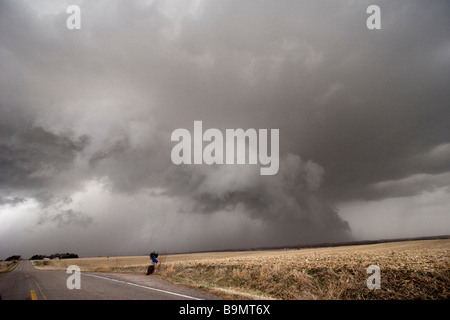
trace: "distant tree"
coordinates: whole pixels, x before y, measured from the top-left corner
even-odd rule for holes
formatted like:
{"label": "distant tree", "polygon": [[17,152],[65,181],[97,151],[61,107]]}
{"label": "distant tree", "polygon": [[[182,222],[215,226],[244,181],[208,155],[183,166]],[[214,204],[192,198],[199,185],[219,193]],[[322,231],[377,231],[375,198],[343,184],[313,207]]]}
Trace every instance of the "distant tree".
{"label": "distant tree", "polygon": [[61,254],[57,253],[49,256],[47,255],[34,255],[29,259],[32,260],[41,260],[45,258],[54,259],[58,259],[56,258],[63,259],[78,258],[78,255],[73,253],[67,253]]}
{"label": "distant tree", "polygon": [[30,260],[41,260],[46,256],[42,255],[35,255],[31,257]]}
{"label": "distant tree", "polygon": [[19,260],[21,259],[21,256],[19,255],[14,255],[9,257],[4,261],[8,261]]}
{"label": "distant tree", "polygon": [[67,254],[62,254],[60,255],[60,259],[65,259],[78,258],[78,255],[73,253],[65,253]]}

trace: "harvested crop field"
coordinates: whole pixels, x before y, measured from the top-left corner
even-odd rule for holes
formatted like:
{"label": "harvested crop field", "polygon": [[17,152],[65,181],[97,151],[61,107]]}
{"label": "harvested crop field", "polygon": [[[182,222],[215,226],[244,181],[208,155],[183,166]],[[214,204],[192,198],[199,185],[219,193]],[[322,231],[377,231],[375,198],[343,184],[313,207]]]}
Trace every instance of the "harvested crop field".
{"label": "harvested crop field", "polygon": [[[450,299],[450,239],[424,240],[310,249],[201,253],[173,255],[162,255],[155,274],[173,282],[201,288],[226,298],[239,299],[378,299]],[[82,271],[129,272],[145,274],[149,261],[147,256],[131,257],[89,258],[42,261],[33,261],[38,268],[64,269],[71,264],[78,265]],[[380,289],[367,289],[367,278],[372,275],[367,273],[367,268],[372,265],[380,267]]]}

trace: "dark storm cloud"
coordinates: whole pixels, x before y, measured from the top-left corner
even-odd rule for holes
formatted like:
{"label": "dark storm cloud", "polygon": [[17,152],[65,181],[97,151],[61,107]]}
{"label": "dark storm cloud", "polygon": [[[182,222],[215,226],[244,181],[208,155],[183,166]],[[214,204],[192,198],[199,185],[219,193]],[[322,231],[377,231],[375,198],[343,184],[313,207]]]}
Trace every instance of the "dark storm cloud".
{"label": "dark storm cloud", "polygon": [[[202,212],[208,214],[219,211],[233,211],[237,208],[253,219],[267,222],[272,226],[276,224],[285,226],[284,235],[288,235],[288,224],[291,228],[291,232],[297,233],[297,238],[305,241],[314,238],[318,239],[324,236],[324,232],[331,232],[336,235],[340,235],[341,240],[347,238],[349,229],[348,225],[338,217],[335,208],[322,199],[318,191],[323,180],[323,168],[311,161],[305,162],[301,160],[299,156],[289,154],[281,159],[280,171],[275,177],[268,179],[264,176],[260,176],[257,168],[245,166],[234,168],[219,166],[208,168],[191,169],[187,167],[178,167],[166,176],[175,187],[168,187],[165,194],[186,196],[195,200],[187,210],[189,212]],[[305,237],[301,233],[308,229],[309,236]],[[313,233],[317,237],[310,237]]]}
{"label": "dark storm cloud", "polygon": [[[18,190],[32,196],[39,197],[43,190],[54,188],[55,179],[67,170],[72,170],[74,161],[76,157],[88,143],[88,138],[84,136],[74,140],[69,137],[54,134],[41,127],[34,127],[31,122],[24,119],[20,124],[14,123],[17,118],[11,118],[6,112],[0,112],[2,116],[0,121],[2,136],[0,140],[0,188],[4,195],[11,193],[14,199],[20,199],[21,197],[14,196]],[[5,198],[5,203],[11,202]]]}
{"label": "dark storm cloud", "polygon": [[[448,128],[450,41],[448,34],[450,7],[448,1],[433,1],[429,6],[417,1],[378,1],[382,14],[382,30],[368,30],[366,25],[368,1],[117,1],[0,1],[0,7],[0,184],[3,193],[0,202],[10,205],[28,197],[38,199],[42,213],[40,224],[55,223],[59,226],[95,224],[102,214],[71,208],[72,202],[61,204],[61,199],[73,199],[86,182],[107,178],[107,188],[115,195],[143,201],[141,192],[151,192],[151,198],[172,199],[174,210],[188,217],[200,215],[202,219],[223,212],[239,212],[239,219],[232,222],[235,227],[246,219],[265,223],[264,232],[269,232],[278,243],[343,239],[348,236],[348,224],[340,218],[332,203],[360,199],[380,199],[417,194],[425,190],[448,186],[450,132]],[[280,128],[280,172],[274,177],[260,177],[255,167],[177,167],[172,164],[170,134],[177,127],[192,130],[193,120],[201,120],[207,128]],[[82,16],[81,31],[71,31],[66,28],[66,7],[71,4],[80,4]],[[146,221],[143,208],[135,208],[134,216],[127,217],[130,235]],[[165,215],[162,204],[155,200],[155,214]],[[186,219],[185,230],[196,230],[196,224]],[[166,224],[177,224],[177,219]]]}

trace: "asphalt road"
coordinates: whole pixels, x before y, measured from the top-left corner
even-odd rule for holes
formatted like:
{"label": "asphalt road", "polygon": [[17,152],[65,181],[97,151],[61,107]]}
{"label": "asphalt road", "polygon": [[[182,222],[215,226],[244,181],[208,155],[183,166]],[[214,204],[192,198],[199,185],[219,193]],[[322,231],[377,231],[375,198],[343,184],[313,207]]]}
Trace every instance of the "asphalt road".
{"label": "asphalt road", "polygon": [[80,273],[80,289],[69,289],[67,285],[68,278],[74,275],[61,271],[38,270],[34,268],[29,260],[23,260],[17,268],[11,272],[0,274],[0,296],[2,300],[214,300],[219,298],[211,294],[182,286],[171,284],[157,277],[134,274],[90,273]]}

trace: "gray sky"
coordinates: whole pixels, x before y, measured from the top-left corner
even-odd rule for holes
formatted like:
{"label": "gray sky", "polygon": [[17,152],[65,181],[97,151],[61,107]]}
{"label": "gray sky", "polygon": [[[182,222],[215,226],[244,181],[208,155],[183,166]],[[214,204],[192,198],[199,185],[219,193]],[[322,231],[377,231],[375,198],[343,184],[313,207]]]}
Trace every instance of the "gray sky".
{"label": "gray sky", "polygon": [[[140,1],[108,0],[100,1],[0,0],[0,257],[71,252],[83,255],[139,254],[155,249],[165,252],[272,246],[325,242],[450,234],[450,32],[450,5],[448,1],[250,1]],[[280,169],[276,176],[260,176],[258,165],[176,166],[171,161],[171,132],[179,127],[192,131],[194,120],[203,120],[203,128],[232,129],[280,129]],[[72,3],[81,6],[81,30],[66,29],[67,9]],[[381,7],[381,30],[368,30],[366,8],[373,3]]]}

